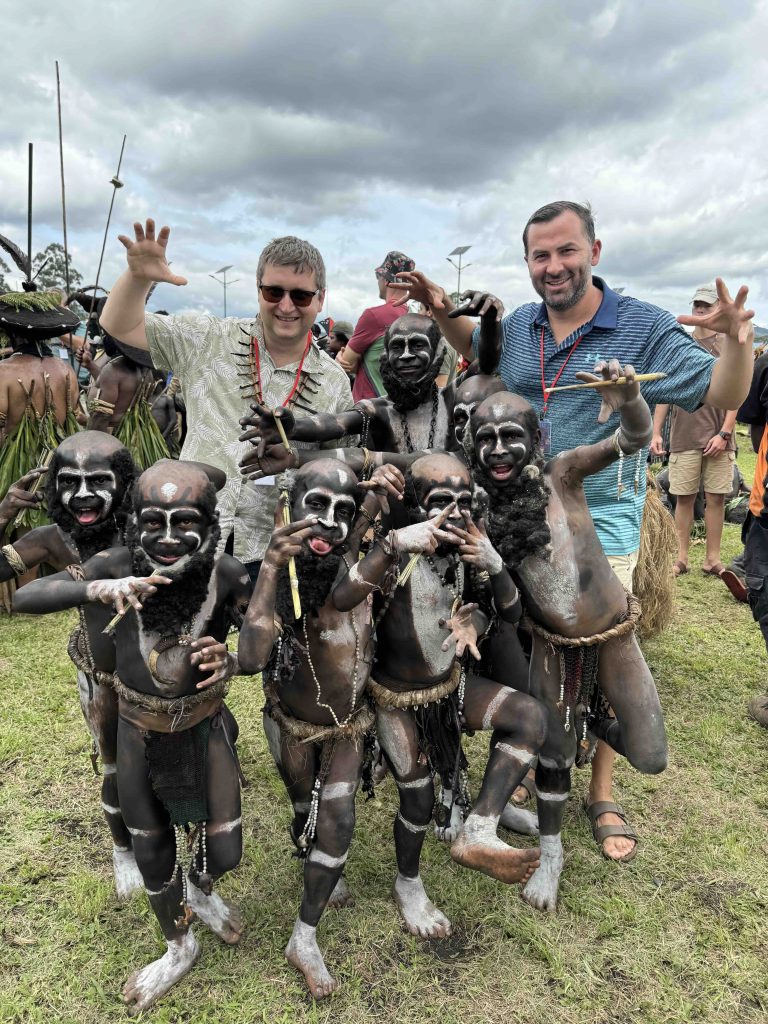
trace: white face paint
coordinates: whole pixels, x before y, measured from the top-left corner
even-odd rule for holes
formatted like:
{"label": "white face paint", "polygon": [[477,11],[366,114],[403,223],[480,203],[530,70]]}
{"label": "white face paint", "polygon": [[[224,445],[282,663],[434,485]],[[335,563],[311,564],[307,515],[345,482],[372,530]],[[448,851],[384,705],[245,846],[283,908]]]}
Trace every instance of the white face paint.
{"label": "white face paint", "polygon": [[519,459],[524,459],[528,453],[528,445],[523,442],[514,442],[509,440],[511,435],[525,437],[525,429],[515,421],[507,420],[496,424],[492,423],[483,424],[478,433],[476,441],[478,459],[483,466],[487,468],[489,455],[511,455]]}
{"label": "white face paint", "polygon": [[75,514],[70,505],[74,497],[80,501],[91,498],[97,498],[103,503],[98,515],[100,519],[107,518],[112,507],[117,486],[115,475],[111,470],[99,470],[87,472],[82,467],[81,453],[77,455],[79,471],[63,467],[57,474],[57,488],[62,506],[71,514]]}
{"label": "white face paint", "polygon": [[171,482],[165,482],[160,488],[160,492],[167,501],[171,501],[175,496],[178,490],[178,486]]}
{"label": "white face paint", "polygon": [[[202,525],[199,521],[199,510],[192,507],[182,507],[165,508],[154,506],[145,506],[141,510],[139,517],[140,524],[146,528],[140,530],[139,538],[141,546],[150,561],[166,575],[178,572],[203,545]],[[153,556],[147,548],[147,544],[157,543],[160,539],[163,543],[163,552],[170,557],[183,547],[185,552],[173,562],[167,563]],[[161,529],[149,529],[143,520],[144,516],[161,522]],[[179,523],[184,521],[185,517],[195,520],[198,525],[189,529],[181,529]]]}
{"label": "white face paint", "polygon": [[457,507],[449,517],[449,521],[458,521],[462,520],[461,510],[469,511],[471,507],[471,491],[466,487],[462,487],[458,482],[454,485],[440,485],[429,490],[423,499],[424,505],[419,507],[423,514],[430,519],[436,518],[451,502],[456,502]]}
{"label": "white face paint", "polygon": [[346,538],[355,515],[356,509],[355,503],[350,495],[340,495],[328,488],[319,486],[309,489],[302,498],[301,505],[303,514],[301,518],[306,518],[311,515],[317,516],[317,520],[320,524],[328,529],[336,529],[340,531],[342,541]]}

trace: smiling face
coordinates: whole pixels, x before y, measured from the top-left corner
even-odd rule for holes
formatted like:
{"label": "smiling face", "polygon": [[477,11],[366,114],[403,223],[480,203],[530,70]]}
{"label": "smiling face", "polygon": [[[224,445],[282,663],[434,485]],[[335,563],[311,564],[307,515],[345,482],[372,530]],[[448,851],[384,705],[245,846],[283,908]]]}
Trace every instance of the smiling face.
{"label": "smiling face", "polygon": [[505,393],[489,397],[477,407],[471,418],[471,426],[475,458],[482,472],[499,487],[518,479],[521,471],[529,462],[540,433],[533,428],[535,413],[527,403],[515,395]]}
{"label": "smiling face", "polygon": [[293,522],[313,516],[317,517],[311,536],[304,542],[316,556],[324,557],[345,544],[358,510],[358,482],[356,476],[338,460],[322,459],[308,464],[297,473],[293,490],[291,514]]}
{"label": "smiling face", "polygon": [[500,378],[481,375],[476,375],[464,381],[456,391],[453,409],[454,436],[458,447],[462,448],[465,429],[475,408],[486,398],[493,394],[507,390]]}
{"label": "smiling face", "polygon": [[588,241],[582,221],[575,212],[567,210],[548,222],[531,224],[528,229],[526,261],[533,287],[544,301],[547,307],[557,312],[564,312],[574,307],[586,293],[592,281],[591,268],[599,262],[601,243],[598,239],[593,244]]}
{"label": "smiling face", "polygon": [[[260,314],[267,342],[275,342],[285,347],[306,341],[309,332],[324,303],[325,292],[318,289],[315,272],[311,269],[300,272],[290,266],[275,265],[267,263],[264,267],[259,285],[283,287],[286,291],[278,302],[269,302],[259,289],[258,296]],[[315,293],[306,307],[298,306],[292,300],[289,293],[290,289],[297,289],[310,293]]]}
{"label": "smiling face", "polygon": [[385,336],[385,350],[389,366],[397,377],[407,382],[416,382],[425,377],[431,366],[440,338],[439,327],[427,317],[415,314],[408,314],[395,321],[389,328]]}
{"label": "smiling face", "polygon": [[215,516],[215,493],[206,475],[198,469],[164,459],[142,475],[138,484],[138,499],[134,502],[139,544],[148,558],[158,570],[179,572],[193,556],[206,545]]}
{"label": "smiling face", "polygon": [[124,482],[115,471],[112,458],[116,452],[125,450],[120,442],[109,436],[93,431],[85,431],[66,440],[57,449],[55,467],[55,486],[57,503],[65,510],[79,527],[93,527],[108,520],[123,499]]}

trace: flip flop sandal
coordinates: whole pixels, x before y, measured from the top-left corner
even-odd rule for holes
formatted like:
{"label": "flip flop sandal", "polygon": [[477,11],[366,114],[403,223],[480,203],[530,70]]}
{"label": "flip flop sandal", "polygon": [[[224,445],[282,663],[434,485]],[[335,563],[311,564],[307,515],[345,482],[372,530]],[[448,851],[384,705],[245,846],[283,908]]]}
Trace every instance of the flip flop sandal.
{"label": "flip flop sandal", "polygon": [[711,567],[706,568],[702,566],[702,574],[719,577],[725,571],[725,567],[721,563],[717,563],[717,564]]}
{"label": "flip flop sandal", "polygon": [[523,787],[527,792],[527,796],[522,800],[518,800],[514,799],[514,793],[511,802],[517,807],[523,807],[535,798],[535,779],[531,778],[526,774],[526,775],[518,785]]}
{"label": "flip flop sandal", "polygon": [[678,559],[672,566],[672,572],[673,576],[678,577],[687,574],[689,571],[689,567],[685,563]]}
{"label": "flip flop sandal", "polygon": [[743,580],[732,570],[726,569],[720,574],[720,578],[737,601],[744,603],[748,603],[748,592]]}
{"label": "flip flop sandal", "polygon": [[[591,822],[593,838],[606,859],[620,863],[628,863],[634,859],[637,853],[639,838],[627,821],[626,814],[621,806],[611,801],[597,801],[589,805],[584,803],[585,811]],[[603,848],[604,840],[614,836],[620,836],[634,841],[635,845],[629,853],[619,858],[608,857]],[[597,818],[606,813],[612,813],[621,818],[622,824],[617,824],[596,825]]]}

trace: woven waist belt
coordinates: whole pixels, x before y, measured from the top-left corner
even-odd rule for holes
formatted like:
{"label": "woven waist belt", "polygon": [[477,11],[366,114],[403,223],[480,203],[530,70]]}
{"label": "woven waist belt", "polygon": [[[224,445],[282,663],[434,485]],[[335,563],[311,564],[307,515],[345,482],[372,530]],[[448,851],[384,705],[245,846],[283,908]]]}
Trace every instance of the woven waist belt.
{"label": "woven waist belt", "polygon": [[264,710],[267,715],[274,720],[282,732],[290,737],[307,743],[346,739],[356,741],[365,735],[373,725],[375,718],[371,709],[364,702],[354,713],[350,721],[346,724],[329,726],[306,722],[290,715],[283,708],[273,687],[265,685],[265,693],[267,700]]}
{"label": "woven waist belt", "polygon": [[641,602],[631,593],[627,592],[627,614],[625,618],[614,626],[600,633],[587,637],[570,638],[549,632],[535,621],[527,617],[520,621],[522,625],[554,647],[587,647],[599,645],[634,631],[642,615]]}
{"label": "woven waist belt", "polygon": [[371,677],[367,688],[377,705],[386,708],[397,708],[402,709],[420,706],[435,702],[451,694],[458,688],[461,677],[461,665],[460,661],[455,661],[450,676],[444,681],[429,688],[402,692],[392,690],[378,683]]}
{"label": "woven waist belt", "polygon": [[113,677],[113,686],[120,699],[119,713],[125,720],[141,729],[159,732],[173,732],[187,730],[213,714],[220,708],[229,688],[229,681],[223,680],[206,689],[187,696],[167,698],[134,690],[126,686],[115,673]]}

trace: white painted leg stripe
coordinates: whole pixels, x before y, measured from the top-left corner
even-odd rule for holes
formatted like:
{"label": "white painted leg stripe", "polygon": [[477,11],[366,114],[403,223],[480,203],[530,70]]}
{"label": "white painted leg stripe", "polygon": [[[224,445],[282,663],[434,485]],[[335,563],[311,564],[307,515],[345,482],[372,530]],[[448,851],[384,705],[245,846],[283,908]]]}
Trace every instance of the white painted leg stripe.
{"label": "white painted leg stripe", "polygon": [[207,825],[207,836],[231,832],[242,825],[242,817],[237,817],[239,818],[230,821],[211,824]]}
{"label": "white painted leg stripe", "polygon": [[399,811],[396,818],[406,829],[413,833],[418,834],[426,832],[430,824],[428,823],[422,826],[413,824],[403,817]]}
{"label": "white painted leg stripe", "polygon": [[562,764],[556,760],[539,755],[539,762],[543,768],[551,770],[565,770],[572,767],[575,759],[571,758],[566,759]]}
{"label": "white painted leg stripe", "polygon": [[161,830],[145,830],[134,828],[129,827],[128,831],[132,836],[143,837],[151,837],[159,834]]}
{"label": "white painted leg stripe", "polygon": [[303,801],[301,802],[297,802],[293,804],[293,808],[296,813],[301,813],[308,812],[310,808],[310,801]]}
{"label": "white painted leg stripe", "polygon": [[494,697],[489,704],[483,717],[482,724],[483,731],[491,729],[493,716],[504,701],[508,695],[504,690],[500,690]]}
{"label": "white painted leg stripe", "polygon": [[431,775],[428,775],[423,778],[409,781],[403,781],[397,780],[396,783],[398,789],[411,789],[420,788],[432,784],[433,782]]}
{"label": "white painted leg stripe", "polygon": [[327,854],[315,847],[311,851],[308,857],[308,861],[315,863],[319,865],[334,869],[344,865],[347,859],[347,854],[338,857],[334,857]]}
{"label": "white painted leg stripe", "polygon": [[321,801],[340,799],[354,794],[358,785],[354,782],[339,782],[334,784],[323,786],[321,793]]}
{"label": "white painted leg stripe", "polygon": [[495,749],[499,750],[503,753],[514,758],[525,765],[529,765],[532,761],[534,756],[532,752],[528,751],[523,748],[518,748],[503,742],[498,742]]}
{"label": "white painted leg stripe", "polygon": [[152,891],[145,887],[145,890],[148,896],[158,896],[162,894],[162,890],[158,891]]}
{"label": "white painted leg stripe", "polygon": [[107,813],[117,815],[121,813],[119,807],[109,805],[102,800],[101,805],[103,810]]}
{"label": "white painted leg stripe", "polygon": [[113,775],[117,773],[117,768],[115,764],[102,763],[103,775],[108,776]]}
{"label": "white painted leg stripe", "polygon": [[558,793],[542,791],[536,786],[536,797],[545,801],[560,802],[564,802],[568,799],[569,793]]}

